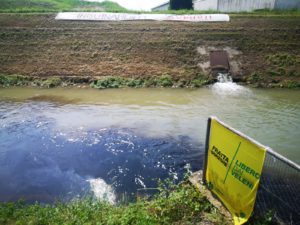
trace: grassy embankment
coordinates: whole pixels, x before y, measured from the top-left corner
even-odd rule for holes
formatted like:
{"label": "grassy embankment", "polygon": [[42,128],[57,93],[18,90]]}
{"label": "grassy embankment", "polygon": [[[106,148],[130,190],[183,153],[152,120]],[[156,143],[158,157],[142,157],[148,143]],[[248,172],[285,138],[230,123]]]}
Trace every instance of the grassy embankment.
{"label": "grassy embankment", "polygon": [[[41,205],[36,203],[35,205],[27,205],[20,201],[16,203],[0,203],[0,224],[12,224],[30,224],[34,225],[53,224],[86,224],[125,225],[132,224],[142,225],[185,224],[223,224],[221,225],[231,224],[231,220],[221,215],[217,209],[212,206],[204,196],[188,183],[183,183],[180,185],[172,185],[169,181],[163,185],[159,185],[160,193],[151,200],[139,199],[134,203],[115,205],[111,205],[106,202],[93,200],[90,198],[77,200],[67,203],[57,203],[54,205]],[[272,216],[268,214],[263,218],[256,219],[252,218],[248,224],[263,225],[272,224]]]}
{"label": "grassy embankment", "polygon": [[1,0],[0,9],[0,13],[35,13],[48,12],[71,11],[102,11],[119,12],[126,11],[126,9],[122,7],[118,4],[114,2],[109,1],[99,2],[101,3],[93,2],[87,2],[80,0]]}

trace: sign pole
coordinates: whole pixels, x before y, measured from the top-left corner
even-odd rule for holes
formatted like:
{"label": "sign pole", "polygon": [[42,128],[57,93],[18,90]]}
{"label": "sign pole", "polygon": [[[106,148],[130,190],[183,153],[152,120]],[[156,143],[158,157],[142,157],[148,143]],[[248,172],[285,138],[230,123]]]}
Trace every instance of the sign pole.
{"label": "sign pole", "polygon": [[207,162],[208,158],[209,142],[210,137],[211,121],[211,117],[209,117],[207,123],[206,139],[205,146],[204,158],[203,167],[203,172],[202,176],[203,174],[202,180],[205,185],[206,183],[206,178]]}

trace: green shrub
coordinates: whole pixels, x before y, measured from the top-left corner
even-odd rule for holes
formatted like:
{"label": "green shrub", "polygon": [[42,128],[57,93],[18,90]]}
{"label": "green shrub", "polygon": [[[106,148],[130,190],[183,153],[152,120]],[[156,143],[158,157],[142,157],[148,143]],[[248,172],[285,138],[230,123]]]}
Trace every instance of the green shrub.
{"label": "green shrub", "polygon": [[183,88],[187,86],[189,86],[190,81],[184,79],[180,79],[176,84],[177,87]]}
{"label": "green shrub", "polygon": [[156,79],[156,86],[167,87],[171,87],[173,86],[173,82],[171,76],[169,75],[163,75],[157,78]]}
{"label": "green shrub", "polygon": [[59,77],[51,77],[41,82],[41,86],[49,88],[53,88],[58,86],[61,85],[62,81]]}
{"label": "green shrub", "polygon": [[294,81],[287,81],[284,83],[284,87],[290,88],[291,89],[300,88],[300,82]]}
{"label": "green shrub", "polygon": [[124,80],[121,78],[120,77],[108,76],[109,77],[104,77],[100,79],[93,82],[92,81],[91,87],[100,89],[111,88],[118,88],[123,86],[124,84]]}
{"label": "green shrub", "polygon": [[196,79],[195,79],[191,81],[191,85],[193,88],[197,88],[201,87],[206,84],[207,81],[203,79],[199,78],[198,78]]}
{"label": "green shrub", "polygon": [[24,76],[18,75],[0,75],[0,85],[5,86],[20,86],[28,83],[28,78]]}
{"label": "green shrub", "polygon": [[140,79],[136,79],[132,78],[133,79],[129,79],[126,81],[126,85],[129,87],[142,87],[144,83],[144,80]]}
{"label": "green shrub", "polygon": [[144,82],[144,86],[147,87],[156,87],[158,83],[157,80],[157,78],[156,77],[152,77],[148,79]]}

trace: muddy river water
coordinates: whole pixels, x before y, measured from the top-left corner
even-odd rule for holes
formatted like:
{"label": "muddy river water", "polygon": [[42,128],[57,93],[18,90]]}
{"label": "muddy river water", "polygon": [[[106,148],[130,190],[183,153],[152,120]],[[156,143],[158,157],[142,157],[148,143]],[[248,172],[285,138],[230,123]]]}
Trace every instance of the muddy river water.
{"label": "muddy river water", "polygon": [[22,197],[29,202],[52,202],[56,199],[67,200],[89,194],[115,202],[124,193],[136,193],[137,189],[156,187],[157,179],[170,177],[175,180],[180,181],[188,167],[193,171],[201,169],[202,165],[207,118],[211,115],[215,115],[226,123],[273,149],[288,158],[298,163],[300,162],[300,90],[251,89],[234,84],[218,83],[210,87],[198,89],[120,89],[100,90],[73,88],[42,89],[38,88],[0,88],[0,201],[13,201]]}

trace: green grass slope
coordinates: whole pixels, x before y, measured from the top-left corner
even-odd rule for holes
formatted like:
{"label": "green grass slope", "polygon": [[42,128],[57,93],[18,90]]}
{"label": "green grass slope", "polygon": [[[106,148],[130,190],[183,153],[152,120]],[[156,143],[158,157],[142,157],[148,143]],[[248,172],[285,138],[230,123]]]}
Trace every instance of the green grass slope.
{"label": "green grass slope", "polygon": [[125,11],[127,10],[114,2],[109,1],[99,2],[85,2],[82,0],[1,0],[0,8],[0,12],[5,13],[18,12],[16,13],[23,12],[47,12],[70,11],[107,11],[116,12]]}
{"label": "green grass slope", "polygon": [[[175,185],[169,182],[163,184],[159,187],[160,193],[151,200],[139,198],[133,203],[112,205],[104,201],[98,201],[91,198],[78,199],[67,203],[62,203],[58,202],[53,205],[43,205],[37,203],[33,205],[25,204],[22,200],[15,202],[0,203],[0,224],[19,225],[40,225],[63,224],[81,224],[90,225],[95,224],[104,225],[172,225],[170,224],[181,225],[203,224],[212,225],[227,225],[232,224],[231,218],[224,217],[207,199],[204,195],[199,192],[190,184],[185,182],[180,185]],[[253,216],[245,225],[278,225],[273,213],[270,212],[261,217]]]}
{"label": "green grass slope", "polygon": [[[231,219],[223,216],[207,199],[204,195],[197,191],[191,184],[186,182],[179,185],[175,185],[169,181],[161,183],[159,186],[160,193],[150,200],[140,198],[134,203],[111,205],[106,202],[94,200],[90,198],[79,199],[66,203],[57,203],[53,205],[42,205],[37,203],[33,205],[26,205],[23,201],[15,202],[0,203],[0,224],[19,225],[33,225],[66,224],[70,225],[81,224],[90,225],[95,224],[104,225],[169,225],[173,224],[178,225],[207,224],[205,225],[228,225],[232,224]],[[255,217],[254,215],[246,225],[278,225],[275,219],[273,213],[268,213],[262,217]]]}
{"label": "green grass slope", "polygon": [[32,205],[27,205],[21,202],[13,203],[0,203],[0,224],[30,224],[34,225],[53,224],[96,224],[119,225],[158,225],[163,224],[167,225],[172,224],[198,224],[202,222],[206,224],[219,224],[230,225],[229,220],[225,218],[219,213],[217,209],[213,207],[201,193],[197,191],[190,184],[184,184],[177,186],[172,184],[167,188],[161,189],[160,194],[150,201],[143,199],[138,200],[136,203],[123,204],[115,206],[109,204],[105,202],[94,201],[88,198],[74,201],[67,203],[58,203],[54,205],[42,205],[38,204]]}

